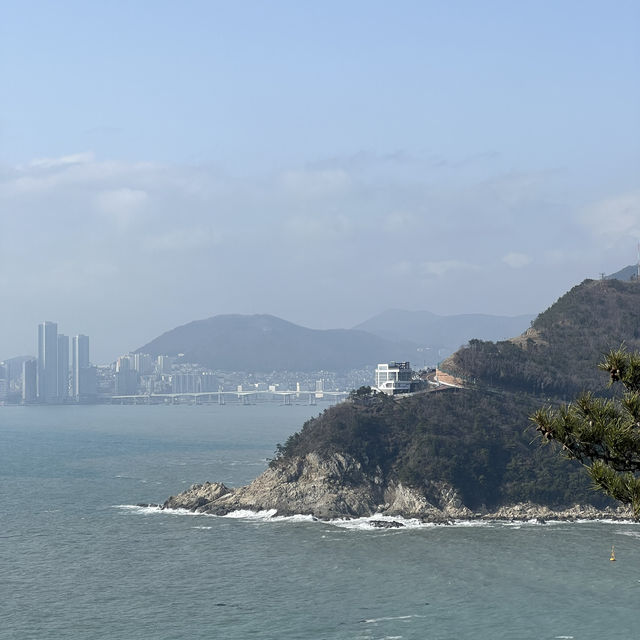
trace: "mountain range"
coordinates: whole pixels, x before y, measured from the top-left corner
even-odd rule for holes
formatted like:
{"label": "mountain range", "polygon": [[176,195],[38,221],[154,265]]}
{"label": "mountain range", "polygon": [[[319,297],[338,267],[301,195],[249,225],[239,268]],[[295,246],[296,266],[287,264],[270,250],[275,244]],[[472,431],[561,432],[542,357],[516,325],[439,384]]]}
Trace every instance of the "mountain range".
{"label": "mountain range", "polygon": [[393,342],[363,331],[338,329],[330,330],[316,330],[303,327],[270,315],[221,315],[189,323],[167,332],[138,350],[155,356],[162,354],[175,356],[182,353],[185,361],[194,362],[217,370],[264,372],[283,370],[296,371],[341,371],[360,368],[389,359],[409,359],[415,352],[415,346],[409,343]]}
{"label": "mountain range", "polygon": [[490,339],[520,332],[529,324],[530,316],[513,318],[485,315],[440,316],[426,312],[413,312],[396,310],[381,314],[352,329],[315,330],[300,326],[271,315],[221,315],[189,323],[168,331],[137,350],[155,356],[163,354],[174,356],[182,354],[185,361],[194,362],[217,370],[265,372],[277,370],[302,371],[342,371],[370,366],[387,361],[411,361],[418,366],[433,366],[444,356],[472,338]]}
{"label": "mountain range", "polygon": [[407,340],[418,345],[425,359],[434,364],[473,338],[484,340],[501,340],[518,334],[525,330],[533,319],[534,315],[522,315],[513,317],[482,314],[439,315],[426,311],[410,311],[396,309],[385,311],[354,327],[392,341]]}
{"label": "mountain range", "polygon": [[[484,314],[439,315],[428,311],[412,311],[392,309],[376,315],[350,329],[315,330],[303,327],[271,315],[220,315],[186,324],[170,330],[136,350],[156,355],[183,356],[184,360],[217,370],[264,372],[287,370],[292,371],[342,371],[374,366],[384,361],[409,361],[417,368],[436,365],[471,340],[502,341],[521,334],[533,323],[534,315],[505,316]],[[607,280],[629,280],[638,268],[632,265],[606,277]]]}

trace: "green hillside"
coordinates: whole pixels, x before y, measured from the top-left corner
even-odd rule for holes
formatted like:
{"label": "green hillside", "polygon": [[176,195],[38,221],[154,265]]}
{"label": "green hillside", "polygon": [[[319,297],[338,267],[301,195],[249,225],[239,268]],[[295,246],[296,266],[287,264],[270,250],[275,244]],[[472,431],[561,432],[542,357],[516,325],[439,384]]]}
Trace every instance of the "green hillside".
{"label": "green hillside", "polygon": [[498,395],[470,390],[453,390],[422,394],[403,399],[373,398],[367,404],[344,403],[326,411],[319,417],[309,421],[278,450],[273,466],[292,457],[314,452],[324,455],[339,452],[350,454],[361,463],[365,471],[374,476],[379,468],[386,480],[395,479],[408,486],[422,488],[428,494],[431,483],[445,481],[458,490],[465,504],[472,509],[488,508],[528,501],[553,507],[564,507],[578,502],[603,506],[611,503],[592,490],[589,481],[578,464],[569,464],[553,453],[549,447],[542,448],[535,441],[535,431],[528,427],[528,416],[540,403],[534,397],[509,392]]}
{"label": "green hillside", "polygon": [[518,339],[494,343],[474,340],[443,364],[468,380],[468,389],[435,391],[400,399],[383,396],[355,395],[352,402],[336,406],[310,422],[279,447],[273,464],[312,452],[323,454],[342,452],[352,454],[372,475],[379,469],[387,479],[394,479],[427,492],[433,482],[446,481],[458,489],[467,507],[492,507],[526,501],[557,507],[583,502],[601,506],[609,502],[594,490],[579,464],[568,463],[549,447],[541,447],[528,420],[532,412],[546,402],[568,399],[583,386],[603,391],[608,377],[595,368],[603,353],[624,342],[631,348],[640,347],[640,287],[635,283],[587,280],[567,293],[535,320],[531,329]]}
{"label": "green hillside", "polygon": [[603,377],[594,367],[604,354],[624,343],[631,350],[640,348],[640,283],[611,280],[587,280],[572,289],[536,318],[531,328],[520,337],[495,343],[473,340],[441,364],[442,369],[464,377],[470,384],[556,397],[569,398],[584,388],[603,393]]}

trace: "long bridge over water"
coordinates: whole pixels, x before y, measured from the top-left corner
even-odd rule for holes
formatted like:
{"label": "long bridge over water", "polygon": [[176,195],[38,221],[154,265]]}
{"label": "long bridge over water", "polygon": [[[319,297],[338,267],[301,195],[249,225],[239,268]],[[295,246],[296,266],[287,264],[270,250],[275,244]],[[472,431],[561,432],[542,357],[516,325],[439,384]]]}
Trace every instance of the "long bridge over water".
{"label": "long bridge over water", "polygon": [[111,397],[111,404],[209,404],[216,403],[222,405],[229,403],[248,405],[255,404],[259,402],[278,402],[284,405],[296,404],[301,401],[313,406],[319,401],[326,401],[336,403],[345,399],[349,394],[343,391],[305,391],[289,390],[277,391],[265,390],[225,391],[219,390],[207,392],[157,393],[138,395],[115,395]]}

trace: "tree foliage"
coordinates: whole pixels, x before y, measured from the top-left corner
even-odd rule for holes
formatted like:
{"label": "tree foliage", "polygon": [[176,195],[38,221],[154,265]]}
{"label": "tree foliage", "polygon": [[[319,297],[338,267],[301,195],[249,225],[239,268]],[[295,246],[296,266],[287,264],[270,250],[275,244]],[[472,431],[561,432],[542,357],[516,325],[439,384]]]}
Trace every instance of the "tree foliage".
{"label": "tree foliage", "polygon": [[586,467],[596,487],[620,502],[631,505],[635,519],[640,518],[640,353],[628,351],[623,347],[608,353],[598,368],[610,374],[610,386],[621,385],[623,392],[617,398],[596,398],[591,392],[581,393],[574,402],[556,409],[545,407],[536,411],[531,417],[544,441],[556,442],[568,458],[577,460]]}
{"label": "tree foliage", "polygon": [[574,397],[582,390],[598,391],[598,395],[608,395],[602,392],[601,374],[593,366],[594,358],[625,342],[632,349],[640,349],[640,287],[635,283],[612,280],[597,281],[587,280],[564,295],[548,309],[539,315],[525,334],[519,338],[495,342],[472,340],[442,364],[441,368],[455,375],[459,375],[478,388],[483,387],[536,394],[565,401]]}
{"label": "tree foliage", "polygon": [[322,415],[306,422],[302,429],[277,448],[271,467],[312,452],[322,456],[337,453],[348,453],[361,463],[363,470],[373,476],[383,475],[387,480],[398,480],[408,486],[427,490],[433,482],[446,482],[457,488],[465,504],[473,509],[529,501],[562,509],[579,502],[603,506],[609,503],[605,497],[593,492],[578,462],[567,471],[566,462],[544,449],[530,447],[531,435],[524,430],[528,417],[540,403],[539,399],[525,394],[505,392],[499,394],[468,389],[426,393],[404,398],[372,393],[366,387],[352,393],[352,400],[327,409]]}

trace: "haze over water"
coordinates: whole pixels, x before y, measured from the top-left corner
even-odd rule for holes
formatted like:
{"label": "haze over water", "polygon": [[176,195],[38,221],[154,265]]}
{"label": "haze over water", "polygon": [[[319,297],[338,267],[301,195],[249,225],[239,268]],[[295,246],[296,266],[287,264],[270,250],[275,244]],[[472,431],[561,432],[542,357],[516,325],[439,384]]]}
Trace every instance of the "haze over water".
{"label": "haze over water", "polygon": [[[635,637],[637,602],[640,591],[640,526],[632,524],[583,523],[563,524],[458,524],[454,526],[427,526],[409,522],[402,530],[374,530],[364,521],[325,523],[302,518],[272,519],[254,513],[222,518],[135,507],[138,502],[159,502],[196,481],[217,480],[235,486],[248,482],[263,470],[277,442],[282,442],[320,407],[263,405],[247,406],[209,406],[131,407],[109,406],[0,409],[0,562],[4,572],[0,585],[1,639],[157,638],[304,638],[353,639],[411,638],[627,639]],[[616,546],[617,563],[608,561],[612,543]]]}

